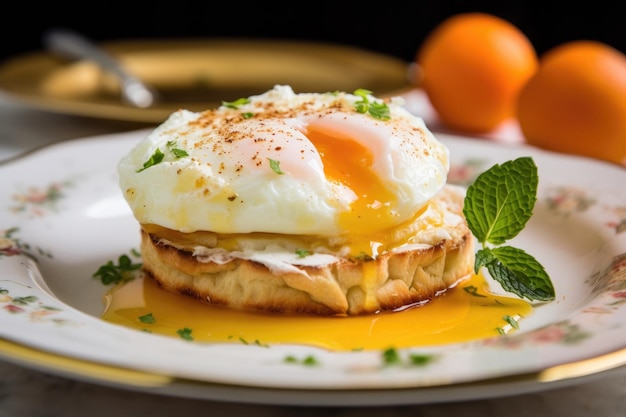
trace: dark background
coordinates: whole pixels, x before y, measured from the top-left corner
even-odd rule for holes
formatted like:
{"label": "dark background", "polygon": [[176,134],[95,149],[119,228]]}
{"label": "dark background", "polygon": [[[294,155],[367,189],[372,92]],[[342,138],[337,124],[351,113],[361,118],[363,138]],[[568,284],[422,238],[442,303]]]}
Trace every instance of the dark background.
{"label": "dark background", "polygon": [[97,41],[118,40],[122,39],[231,37],[242,38],[287,38],[341,43],[392,55],[410,62],[426,35],[445,18],[457,13],[479,11],[491,13],[510,21],[526,34],[539,54],[563,42],[581,39],[591,39],[604,42],[626,53],[626,15],[618,10],[620,2],[587,1],[557,4],[548,2],[534,3],[527,1],[451,1],[427,2],[407,1],[347,2],[338,0],[332,1],[283,2],[278,5],[266,2],[220,1],[205,0],[200,2],[179,0],[167,2],[73,2],[55,1],[39,2],[12,0],[10,9],[3,12],[1,26],[0,61],[24,52],[37,51],[42,48],[42,35],[50,27],[64,27],[79,31]]}

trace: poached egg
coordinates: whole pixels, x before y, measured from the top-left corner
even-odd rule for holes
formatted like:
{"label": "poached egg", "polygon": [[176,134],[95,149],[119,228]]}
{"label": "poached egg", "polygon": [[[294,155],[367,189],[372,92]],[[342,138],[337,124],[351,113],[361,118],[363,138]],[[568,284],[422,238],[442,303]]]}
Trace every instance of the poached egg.
{"label": "poached egg", "polygon": [[[320,240],[322,246],[333,252],[335,243],[352,256],[363,255],[374,258],[382,252],[410,242],[416,231],[404,228],[428,212],[428,202],[446,183],[449,166],[449,151],[427,128],[422,120],[404,108],[403,98],[379,99],[364,89],[357,92],[295,93],[290,86],[277,85],[269,91],[201,112],[181,110],[175,112],[121,159],[118,168],[121,189],[137,220],[147,229],[152,225],[162,231],[184,234],[211,232],[222,236],[283,235]],[[443,223],[434,211],[426,223]]]}

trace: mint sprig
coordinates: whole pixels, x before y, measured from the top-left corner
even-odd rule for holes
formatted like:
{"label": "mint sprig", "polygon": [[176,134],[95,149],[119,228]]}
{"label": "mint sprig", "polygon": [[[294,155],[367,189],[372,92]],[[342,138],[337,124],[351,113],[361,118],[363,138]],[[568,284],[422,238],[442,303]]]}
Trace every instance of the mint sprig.
{"label": "mint sprig", "polygon": [[521,157],[520,158],[495,165],[478,176],[473,184],[469,186],[465,197],[463,211],[470,229],[482,247],[476,254],[474,270],[477,274],[481,267],[486,267],[492,278],[499,282],[504,290],[530,300],[551,301],[555,299],[555,291],[550,278],[541,264],[532,256],[521,249],[501,245],[519,234],[524,228],[532,215],[537,198],[538,175],[536,165],[531,157]]}

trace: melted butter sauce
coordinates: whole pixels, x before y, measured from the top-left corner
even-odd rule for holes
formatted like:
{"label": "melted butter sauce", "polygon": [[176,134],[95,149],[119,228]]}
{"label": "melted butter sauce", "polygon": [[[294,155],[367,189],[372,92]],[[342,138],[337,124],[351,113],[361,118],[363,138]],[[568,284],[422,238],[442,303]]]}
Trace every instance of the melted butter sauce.
{"label": "melted butter sauce", "polygon": [[[194,341],[216,343],[301,344],[337,351],[365,350],[412,347],[464,342],[496,336],[515,331],[512,321],[519,321],[532,312],[532,306],[523,300],[492,294],[482,276],[476,275],[427,303],[397,311],[354,317],[284,316],[232,310],[204,303],[186,296],[169,293],[162,289],[151,279],[139,279],[116,286],[105,294],[105,309],[101,317],[106,321],[139,330],[179,338],[178,330],[188,329]],[[148,315],[155,319],[153,323],[145,323],[140,317]]]}

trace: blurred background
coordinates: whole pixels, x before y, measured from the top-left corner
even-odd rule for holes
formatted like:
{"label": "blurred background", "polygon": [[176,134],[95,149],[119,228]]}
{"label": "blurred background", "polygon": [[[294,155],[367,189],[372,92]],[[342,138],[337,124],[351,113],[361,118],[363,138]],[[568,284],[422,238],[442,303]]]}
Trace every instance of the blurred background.
{"label": "blurred background", "polygon": [[179,0],[174,2],[147,2],[115,1],[79,3],[64,1],[34,3],[26,1],[11,2],[11,14],[5,12],[1,27],[0,60],[25,52],[41,50],[42,46],[42,35],[48,28],[63,27],[79,31],[97,41],[126,39],[231,37],[240,38],[285,38],[339,43],[360,47],[411,61],[418,47],[428,33],[441,21],[452,14],[471,11],[483,11],[502,17],[519,27],[530,39],[539,54],[562,42],[578,39],[592,39],[604,42],[626,53],[626,32],[623,15],[617,12],[618,2],[569,2],[565,3],[516,1],[461,1],[413,2],[385,1],[376,3],[331,1],[299,2],[290,7],[269,2],[223,2],[218,5],[211,1],[196,2]]}

